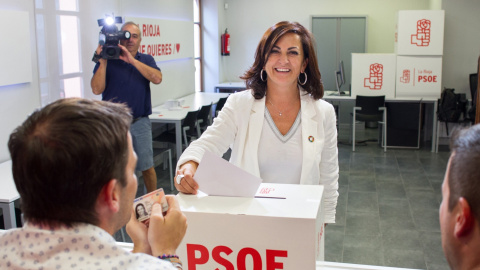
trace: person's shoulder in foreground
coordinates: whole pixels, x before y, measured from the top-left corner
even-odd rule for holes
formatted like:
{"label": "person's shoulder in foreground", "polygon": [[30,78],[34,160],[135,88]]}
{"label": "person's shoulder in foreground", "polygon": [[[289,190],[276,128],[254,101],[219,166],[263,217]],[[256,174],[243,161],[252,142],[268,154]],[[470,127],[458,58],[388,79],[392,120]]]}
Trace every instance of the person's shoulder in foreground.
{"label": "person's shoulder in foreground", "polygon": [[[169,208],[164,216],[160,204],[153,205],[148,226],[136,219],[133,203],[137,188],[135,169],[137,158],[132,145],[132,140],[129,130],[132,119],[129,109],[123,104],[76,98],[58,100],[35,112],[11,134],[8,144],[11,156],[14,181],[22,201],[22,210],[26,223],[23,228],[6,231],[0,236],[0,269],[60,269],[65,268],[90,269],[94,268],[109,269],[134,269],[141,267],[148,269],[172,269],[181,268],[181,262],[175,252],[186,231],[186,218],[180,210],[178,203],[173,196],[167,196]],[[118,247],[112,235],[125,225],[133,243],[133,253],[127,252]]]}
{"label": "person's shoulder in foreground", "polygon": [[439,211],[442,245],[447,261],[452,269],[480,269],[480,233],[480,125],[478,124],[472,127],[455,132],[452,136],[450,144],[451,154],[448,163],[447,168],[442,186],[442,200]]}

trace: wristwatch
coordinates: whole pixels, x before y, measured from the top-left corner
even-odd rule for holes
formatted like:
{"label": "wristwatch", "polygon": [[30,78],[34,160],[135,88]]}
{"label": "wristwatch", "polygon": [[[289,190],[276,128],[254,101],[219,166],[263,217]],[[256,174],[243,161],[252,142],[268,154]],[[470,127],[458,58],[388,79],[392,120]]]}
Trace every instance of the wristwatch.
{"label": "wristwatch", "polygon": [[93,56],[92,59],[93,62],[98,63],[99,59],[103,58],[102,57],[101,54],[97,54],[97,52],[95,51]]}

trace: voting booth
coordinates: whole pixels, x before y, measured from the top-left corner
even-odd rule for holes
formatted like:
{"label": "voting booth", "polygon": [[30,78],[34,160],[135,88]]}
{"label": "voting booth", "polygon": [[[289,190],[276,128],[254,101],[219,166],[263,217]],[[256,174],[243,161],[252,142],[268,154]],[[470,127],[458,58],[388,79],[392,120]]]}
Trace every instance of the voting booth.
{"label": "voting booth", "polygon": [[395,41],[395,52],[399,55],[443,55],[444,28],[445,10],[400,10],[397,15],[397,23]]}
{"label": "voting booth", "polygon": [[396,97],[402,98],[407,97],[434,98],[440,97],[441,93],[442,71],[442,56],[397,56],[397,67],[396,90]]}
{"label": "voting booth", "polygon": [[201,193],[194,195],[178,194],[177,196],[181,209],[187,218],[188,226],[187,232],[177,251],[185,268],[190,270],[215,269],[315,269],[316,260],[324,260],[324,228],[323,193],[324,187],[319,185],[306,185],[272,184],[262,183],[255,198],[211,196]]}
{"label": "voting booth", "polygon": [[352,81],[351,94],[354,98],[356,95],[371,96],[376,96],[385,95],[386,98],[395,98],[396,54],[382,54],[360,53],[352,53]]}

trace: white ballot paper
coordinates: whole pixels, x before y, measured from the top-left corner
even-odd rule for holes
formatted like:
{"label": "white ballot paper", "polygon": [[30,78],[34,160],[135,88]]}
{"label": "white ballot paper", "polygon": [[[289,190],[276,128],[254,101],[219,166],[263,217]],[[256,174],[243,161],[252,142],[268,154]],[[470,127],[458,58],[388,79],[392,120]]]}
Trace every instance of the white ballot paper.
{"label": "white ballot paper", "polygon": [[234,165],[220,157],[218,157],[206,150],[205,153],[194,176],[199,186],[199,190],[211,196],[249,197],[254,197],[262,181],[261,179]]}

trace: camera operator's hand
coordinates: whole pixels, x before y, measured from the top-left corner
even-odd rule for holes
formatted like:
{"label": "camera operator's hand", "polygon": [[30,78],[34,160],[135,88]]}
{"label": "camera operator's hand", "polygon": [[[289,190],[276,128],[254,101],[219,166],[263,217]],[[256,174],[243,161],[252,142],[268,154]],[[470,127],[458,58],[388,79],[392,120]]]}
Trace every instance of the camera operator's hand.
{"label": "camera operator's hand", "polygon": [[120,59],[128,63],[133,65],[135,60],[135,59],[132,55],[127,49],[126,47],[120,44],[118,45],[121,49],[121,52],[119,56]]}
{"label": "camera operator's hand", "polygon": [[[101,55],[103,48],[103,46],[99,44],[95,52],[97,55]],[[99,61],[101,65],[105,65],[105,64],[107,60],[102,58],[99,58],[98,61]]]}

